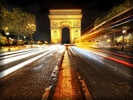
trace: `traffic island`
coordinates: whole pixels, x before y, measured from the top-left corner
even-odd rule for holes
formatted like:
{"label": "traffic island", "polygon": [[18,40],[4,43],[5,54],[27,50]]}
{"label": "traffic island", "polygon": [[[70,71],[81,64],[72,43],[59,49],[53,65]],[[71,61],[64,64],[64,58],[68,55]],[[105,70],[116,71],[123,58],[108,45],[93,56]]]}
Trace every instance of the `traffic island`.
{"label": "traffic island", "polygon": [[57,84],[56,84],[52,99],[53,100],[82,100],[82,94],[81,92],[79,83],[76,76],[70,66],[70,62],[68,56],[68,52],[66,49],[64,56],[63,62],[62,63],[62,67],[61,65],[60,70],[58,76]]}

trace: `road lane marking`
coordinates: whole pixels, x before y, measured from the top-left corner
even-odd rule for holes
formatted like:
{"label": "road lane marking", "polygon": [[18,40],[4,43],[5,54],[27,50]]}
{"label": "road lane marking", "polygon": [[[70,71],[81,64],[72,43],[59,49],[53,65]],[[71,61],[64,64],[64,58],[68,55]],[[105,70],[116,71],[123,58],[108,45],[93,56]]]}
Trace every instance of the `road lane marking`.
{"label": "road lane marking", "polygon": [[33,68],[34,71],[40,70],[43,66],[45,64],[42,64]]}

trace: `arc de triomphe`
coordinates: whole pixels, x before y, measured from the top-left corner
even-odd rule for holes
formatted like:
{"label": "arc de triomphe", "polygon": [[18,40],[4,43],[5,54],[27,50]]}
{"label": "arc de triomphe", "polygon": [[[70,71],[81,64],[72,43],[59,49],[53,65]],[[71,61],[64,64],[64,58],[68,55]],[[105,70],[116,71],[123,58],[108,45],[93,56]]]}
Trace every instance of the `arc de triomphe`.
{"label": "arc de triomphe", "polygon": [[70,43],[74,43],[75,39],[76,39],[80,38],[81,34],[81,20],[82,16],[81,11],[80,9],[52,9],[54,10],[49,10],[50,14],[49,16],[50,20],[50,24],[51,36],[51,43],[61,43],[62,41],[62,29],[65,27],[69,28],[70,39]]}

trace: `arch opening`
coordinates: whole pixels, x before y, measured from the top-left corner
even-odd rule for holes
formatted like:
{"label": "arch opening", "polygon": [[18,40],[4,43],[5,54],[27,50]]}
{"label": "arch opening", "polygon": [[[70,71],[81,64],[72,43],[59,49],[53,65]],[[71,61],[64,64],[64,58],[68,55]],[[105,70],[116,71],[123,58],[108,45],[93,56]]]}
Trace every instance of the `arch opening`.
{"label": "arch opening", "polygon": [[62,29],[62,44],[70,44],[70,32],[69,28],[65,27]]}

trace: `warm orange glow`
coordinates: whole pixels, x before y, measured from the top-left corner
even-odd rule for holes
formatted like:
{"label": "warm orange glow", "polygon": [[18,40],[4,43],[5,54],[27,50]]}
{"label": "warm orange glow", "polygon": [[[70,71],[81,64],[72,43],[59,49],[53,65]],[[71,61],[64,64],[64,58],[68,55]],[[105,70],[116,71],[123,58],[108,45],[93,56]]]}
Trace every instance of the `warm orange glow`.
{"label": "warm orange glow", "polygon": [[[87,31],[86,34],[85,32],[83,36],[82,34],[81,40],[85,40],[94,38],[100,35],[103,31],[109,29],[111,29],[115,26],[109,26],[115,23],[119,22],[128,18],[132,16],[131,14],[130,16],[126,17],[123,18],[114,22],[108,23],[110,24],[105,24],[105,21],[100,24],[97,26],[93,28],[89,31]],[[126,33],[126,29],[125,31],[126,27],[122,32],[124,33],[122,34]],[[120,29],[116,29],[118,30],[114,30],[117,31],[122,31]],[[109,33],[114,33],[112,31]],[[123,23],[124,23],[124,22],[123,21]],[[104,24],[106,25],[103,25]],[[101,26],[102,25],[104,26]],[[99,28],[99,26],[100,26],[100,27]]]}
{"label": "warm orange glow", "polygon": [[65,27],[69,28],[70,32],[70,42],[73,43],[75,42],[75,39],[79,39],[81,35],[81,20],[82,16],[81,11],[80,9],[63,9],[57,10],[59,9],[53,9],[55,10],[50,10],[50,16],[49,14],[50,22],[51,38],[51,43],[61,43],[62,41],[62,29]]}
{"label": "warm orange glow", "polygon": [[[62,69],[59,73],[58,81],[56,87],[54,95],[52,100],[80,100],[79,97],[80,99],[81,93],[79,87],[76,85],[78,84],[76,78],[71,69],[69,60],[67,51],[66,50],[62,66],[61,70]],[[75,91],[75,89],[77,90],[79,91]],[[73,80],[74,79],[76,80]],[[76,99],[77,98],[79,99]]]}
{"label": "warm orange glow", "polygon": [[45,41],[45,45],[46,44],[49,42]]}
{"label": "warm orange glow", "polygon": [[111,41],[111,39],[107,39],[107,41],[105,42],[110,43]]}
{"label": "warm orange glow", "polygon": [[[71,73],[70,66],[68,62],[68,58],[66,61],[64,58],[62,68],[63,70],[59,73],[60,75],[58,84],[59,86],[58,85],[55,91],[54,98],[59,98],[59,96],[62,96],[60,98],[65,98],[70,97],[68,98],[72,97],[73,92],[72,85],[71,80],[72,82]],[[65,53],[65,56],[67,56],[67,53]],[[59,90],[60,87],[61,90]]]}

